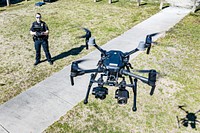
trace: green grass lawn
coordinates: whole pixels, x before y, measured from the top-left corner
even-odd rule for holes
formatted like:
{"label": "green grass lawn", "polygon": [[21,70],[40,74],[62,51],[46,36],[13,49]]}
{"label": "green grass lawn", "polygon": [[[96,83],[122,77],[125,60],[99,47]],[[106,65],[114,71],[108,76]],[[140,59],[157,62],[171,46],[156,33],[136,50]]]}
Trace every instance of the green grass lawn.
{"label": "green grass lawn", "polygon": [[[60,0],[52,3],[48,3],[45,5],[37,8],[35,5],[36,0],[31,0],[31,1],[19,3],[10,7],[0,7],[0,45],[1,49],[0,56],[1,63],[0,68],[0,105],[48,77],[62,69],[76,59],[77,59],[94,50],[94,47],[89,50],[81,49],[81,46],[85,44],[83,39],[79,39],[76,37],[85,34],[79,27],[85,27],[90,29],[100,45],[104,44],[108,41],[121,34],[135,25],[151,16],[157,12],[158,12],[159,3],[147,1],[146,5],[138,7],[136,2],[125,0],[121,0],[117,2],[109,5],[107,0],[103,0],[99,2],[95,3],[91,0]],[[32,22],[35,21],[35,13],[41,13],[45,22],[47,23],[50,29],[50,36],[49,40],[50,46],[50,51],[53,58],[60,55],[64,55],[55,61],[53,66],[49,65],[48,62],[44,62],[35,67],[33,65],[35,61],[35,51],[33,41],[29,31]],[[46,60],[42,49],[42,60]],[[78,48],[78,51],[69,52],[70,50]]]}
{"label": "green grass lawn", "polygon": [[[57,132],[62,133],[132,133],[197,133],[200,129],[200,124],[196,123],[197,131],[189,125],[187,127],[180,124],[181,128],[178,128],[178,123],[177,118],[185,118],[187,114],[177,106],[185,105],[184,109],[189,112],[194,113],[200,109],[200,86],[199,82],[200,78],[200,34],[200,11],[197,12],[189,15],[172,29],[166,33],[165,38],[159,39],[158,42],[160,44],[154,46],[151,51],[150,56],[143,53],[136,57],[132,62],[135,69],[139,68],[144,69],[156,69],[159,73],[156,90],[153,96],[149,96],[150,87],[139,82],[138,87],[137,112],[132,112],[132,93],[127,105],[122,106],[117,104],[114,94],[115,89],[109,89],[109,94],[106,99],[102,101],[95,99],[93,95],[89,99],[90,102],[86,105],[81,102],[64,116],[61,117],[59,121],[56,122],[43,132],[48,133],[53,133]],[[200,122],[200,113],[195,115]]]}

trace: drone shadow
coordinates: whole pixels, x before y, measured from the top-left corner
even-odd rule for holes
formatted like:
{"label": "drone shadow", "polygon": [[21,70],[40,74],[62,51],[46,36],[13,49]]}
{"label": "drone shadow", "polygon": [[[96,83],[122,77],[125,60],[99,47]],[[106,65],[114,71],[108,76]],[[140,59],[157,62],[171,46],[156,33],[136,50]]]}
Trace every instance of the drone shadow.
{"label": "drone shadow", "polygon": [[183,108],[187,106],[184,105],[183,106],[179,106],[177,107],[186,113],[186,116],[184,117],[179,118],[177,115],[177,117],[178,125],[180,129],[180,124],[184,126],[184,127],[188,127],[189,126],[193,129],[197,130],[196,126],[198,122],[200,125],[200,120],[197,119],[197,113],[199,113],[200,111],[199,109],[197,112],[193,113],[194,112],[190,112],[187,110]]}
{"label": "drone shadow", "polygon": [[80,47],[73,48],[70,50],[62,53],[53,57],[52,56],[52,61],[55,62],[57,60],[59,60],[67,57],[71,55],[78,55],[86,46],[85,45],[81,45]]}

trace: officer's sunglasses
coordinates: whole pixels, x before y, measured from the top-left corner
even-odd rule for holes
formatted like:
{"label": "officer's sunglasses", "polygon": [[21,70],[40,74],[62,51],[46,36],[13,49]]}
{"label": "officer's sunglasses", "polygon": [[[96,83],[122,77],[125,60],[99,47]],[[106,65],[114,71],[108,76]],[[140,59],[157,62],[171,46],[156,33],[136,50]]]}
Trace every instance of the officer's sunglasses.
{"label": "officer's sunglasses", "polygon": [[37,19],[42,17],[40,16],[35,18],[37,18]]}

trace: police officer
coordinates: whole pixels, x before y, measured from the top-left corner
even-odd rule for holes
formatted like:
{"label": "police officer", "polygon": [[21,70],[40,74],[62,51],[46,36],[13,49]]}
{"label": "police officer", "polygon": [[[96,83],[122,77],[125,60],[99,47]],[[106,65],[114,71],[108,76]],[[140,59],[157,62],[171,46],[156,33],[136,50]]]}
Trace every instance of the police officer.
{"label": "police officer", "polygon": [[47,60],[50,64],[51,65],[53,65],[53,61],[52,63],[50,52],[49,53],[48,38],[49,30],[47,24],[43,21],[41,19],[41,15],[42,14],[38,13],[34,16],[36,17],[36,21],[32,23],[32,25],[30,29],[30,33],[33,37],[36,53],[36,62],[34,64],[35,66],[39,64],[40,63],[41,53],[40,55],[41,51],[41,46],[42,46],[46,56]]}

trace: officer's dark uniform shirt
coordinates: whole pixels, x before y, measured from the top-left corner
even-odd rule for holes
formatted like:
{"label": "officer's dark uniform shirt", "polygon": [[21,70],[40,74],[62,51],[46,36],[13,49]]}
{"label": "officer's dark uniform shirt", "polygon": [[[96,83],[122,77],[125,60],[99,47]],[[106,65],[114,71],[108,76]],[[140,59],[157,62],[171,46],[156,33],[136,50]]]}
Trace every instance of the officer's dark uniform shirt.
{"label": "officer's dark uniform shirt", "polygon": [[[34,23],[33,21],[31,28],[29,29],[33,32],[44,32],[50,29],[48,27],[47,24],[43,21],[42,21],[39,23],[38,24],[36,20]],[[43,38],[48,39],[48,35],[46,36],[47,35],[43,35],[39,36],[39,38]],[[36,36],[33,37],[38,38]]]}

